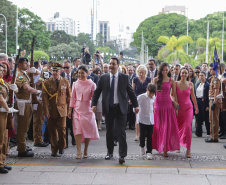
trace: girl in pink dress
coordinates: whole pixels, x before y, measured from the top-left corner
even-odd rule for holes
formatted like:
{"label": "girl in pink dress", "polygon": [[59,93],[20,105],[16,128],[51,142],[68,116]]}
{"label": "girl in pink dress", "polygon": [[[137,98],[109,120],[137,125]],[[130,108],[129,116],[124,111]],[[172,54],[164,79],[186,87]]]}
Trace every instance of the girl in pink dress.
{"label": "girl in pink dress", "polygon": [[[193,102],[195,106],[195,114],[199,112],[196,100],[194,93],[194,88],[193,83],[188,81],[189,75],[189,71],[187,68],[183,67],[180,71],[178,78],[178,80],[176,83],[176,91],[178,99],[179,107],[180,107],[178,111],[177,121],[179,130],[180,144],[182,146],[183,146],[187,148],[186,154],[187,158],[191,158],[191,148],[192,130],[191,125],[192,127],[193,113],[193,106],[191,102],[190,97],[191,97]],[[180,152],[179,150],[176,152]]]}
{"label": "girl in pink dress", "polygon": [[78,77],[79,79],[75,82],[73,83],[70,104],[70,108],[68,117],[70,118],[71,116],[71,111],[73,107],[73,132],[75,136],[77,151],[77,159],[81,159],[81,142],[85,142],[85,145],[83,157],[86,158],[88,157],[88,147],[90,140],[97,140],[99,139],[99,135],[96,122],[95,119],[95,115],[92,111],[91,106],[91,100],[96,87],[95,83],[93,83],[91,79],[87,79],[88,69],[84,66],[80,66],[78,69]]}
{"label": "girl in pink dress", "polygon": [[174,93],[174,97],[176,101],[177,101],[175,80],[174,82],[174,80],[170,78],[169,66],[168,63],[162,63],[159,69],[158,75],[159,76],[155,78],[153,82],[157,85],[157,90],[154,108],[155,113],[154,114],[154,121],[155,123],[153,131],[153,149],[156,149],[159,153],[163,152],[164,157],[168,157],[167,151],[171,151],[177,150],[180,148],[179,139],[179,134],[176,115],[172,102],[170,95],[170,92],[171,88]]}

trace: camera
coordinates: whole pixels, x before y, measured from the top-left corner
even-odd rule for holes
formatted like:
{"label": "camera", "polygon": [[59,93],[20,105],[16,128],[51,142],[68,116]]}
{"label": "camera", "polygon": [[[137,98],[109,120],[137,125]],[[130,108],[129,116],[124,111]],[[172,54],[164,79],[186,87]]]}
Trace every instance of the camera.
{"label": "camera", "polygon": [[99,51],[96,51],[95,56],[98,57],[99,55]]}
{"label": "camera", "polygon": [[86,46],[83,46],[82,50],[81,48],[81,53],[84,53],[85,51]]}

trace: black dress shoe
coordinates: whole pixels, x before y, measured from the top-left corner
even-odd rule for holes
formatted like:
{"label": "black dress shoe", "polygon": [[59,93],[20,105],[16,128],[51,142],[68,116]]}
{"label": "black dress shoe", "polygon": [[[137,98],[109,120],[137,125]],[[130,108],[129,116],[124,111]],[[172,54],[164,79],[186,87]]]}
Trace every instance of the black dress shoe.
{"label": "black dress shoe", "polygon": [[51,156],[54,157],[60,157],[62,156],[56,153],[51,153]]}
{"label": "black dress shoe", "polygon": [[109,153],[105,156],[105,160],[110,160],[113,156],[113,154],[109,154]]}
{"label": "black dress shoe", "polygon": [[28,146],[26,146],[26,151],[28,152],[33,151],[31,150],[33,149]]}
{"label": "black dress shoe", "polygon": [[4,167],[0,167],[0,173],[4,173],[4,174],[8,173],[8,170],[5,168]]}
{"label": "black dress shoe", "polygon": [[72,145],[75,146],[76,145],[76,141],[74,140],[72,140]]}
{"label": "black dress shoe", "polygon": [[121,164],[125,163],[125,161],[124,157],[120,157],[119,160],[120,165]]}
{"label": "black dress shoe", "polygon": [[226,144],[222,146],[225,148],[226,150]]}
{"label": "black dress shoe", "polygon": [[8,170],[12,170],[12,167],[10,166],[5,165],[4,168]]}
{"label": "black dress shoe", "polygon": [[64,154],[64,149],[59,149],[59,154]]}
{"label": "black dress shoe", "polygon": [[221,133],[217,136],[219,136],[219,138],[225,135],[223,134],[225,133]]}
{"label": "black dress shoe", "polygon": [[18,151],[18,157],[33,157],[34,155],[34,153],[32,152],[24,151],[26,152],[21,152],[19,153]]}
{"label": "black dress shoe", "polygon": [[222,135],[224,136],[219,137],[219,139],[226,139],[226,134]]}
{"label": "black dress shoe", "polygon": [[129,127],[130,130],[135,130],[135,127]]}
{"label": "black dress shoe", "polygon": [[212,143],[218,143],[219,141],[218,140],[214,140],[210,138],[206,139],[205,138],[205,142]]}
{"label": "black dress shoe", "polygon": [[40,142],[42,143],[34,144],[34,146],[39,147],[46,147],[50,144],[44,142]]}
{"label": "black dress shoe", "polygon": [[114,146],[117,146],[117,141],[114,141]]}

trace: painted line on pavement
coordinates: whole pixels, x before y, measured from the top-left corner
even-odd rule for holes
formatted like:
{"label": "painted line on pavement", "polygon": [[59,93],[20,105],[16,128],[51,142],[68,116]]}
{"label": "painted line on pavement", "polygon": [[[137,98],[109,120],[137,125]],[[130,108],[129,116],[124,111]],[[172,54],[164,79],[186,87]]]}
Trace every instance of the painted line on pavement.
{"label": "painted line on pavement", "polygon": [[117,165],[119,166],[115,165],[64,165],[48,164],[9,164],[7,165],[16,166],[63,166],[68,167],[72,166],[77,167],[107,167],[111,168],[116,167],[126,167],[143,168],[176,168],[193,169],[225,169],[226,171],[226,168],[210,167],[189,167],[173,166],[135,166]]}

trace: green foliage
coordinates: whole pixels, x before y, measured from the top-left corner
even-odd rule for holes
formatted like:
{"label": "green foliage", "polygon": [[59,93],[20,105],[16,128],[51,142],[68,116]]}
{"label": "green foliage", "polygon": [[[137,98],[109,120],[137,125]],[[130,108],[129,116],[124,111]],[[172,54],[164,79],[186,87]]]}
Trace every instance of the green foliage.
{"label": "green foliage", "polygon": [[[7,21],[7,27],[8,25],[7,32],[7,45],[8,55],[15,54],[16,52],[16,28],[15,30],[16,24],[16,18],[15,20],[16,14],[16,6],[12,4],[13,3],[7,0],[1,0],[0,3],[0,13],[4,15],[6,17]],[[0,31],[1,29],[0,36],[0,52],[6,53],[5,52],[5,20],[3,16],[0,16]]]}
{"label": "green foliage", "polygon": [[65,31],[61,30],[57,30],[53,32],[53,34],[52,32],[50,37],[51,45],[51,46],[55,46],[59,44],[64,43],[68,44],[72,42],[76,41],[76,37],[68,34]]}
{"label": "green foliage", "polygon": [[[89,47],[89,51],[91,54],[95,52],[95,48],[94,44],[90,39],[89,34],[83,33],[79,33],[77,37],[77,41],[80,46],[87,46]],[[83,47],[79,48],[82,49],[82,48]]]}
{"label": "green foliage", "polygon": [[49,61],[49,55],[43,51],[34,51],[34,61],[38,61],[39,59],[42,60],[43,59]]}
{"label": "green foliage", "polygon": [[22,50],[28,50],[28,52],[31,48],[31,43],[34,36],[35,38],[35,43],[34,48],[44,50],[48,50],[49,47],[51,43],[50,42],[50,36],[48,31],[46,31],[46,29],[45,22],[39,17],[32,12],[27,9],[19,9],[18,18],[19,16],[19,32],[18,39],[20,48],[24,49]]}

